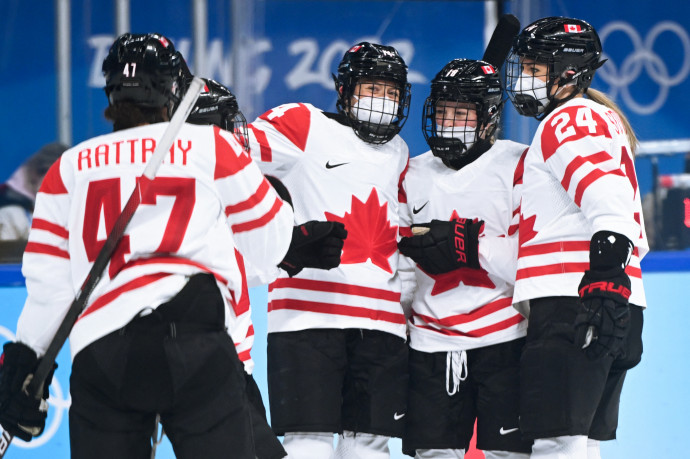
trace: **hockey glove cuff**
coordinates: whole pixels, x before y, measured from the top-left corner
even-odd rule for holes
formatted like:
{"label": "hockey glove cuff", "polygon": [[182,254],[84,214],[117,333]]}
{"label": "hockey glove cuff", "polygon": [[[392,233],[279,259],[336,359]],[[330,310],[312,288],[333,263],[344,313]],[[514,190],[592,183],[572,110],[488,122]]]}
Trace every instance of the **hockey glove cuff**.
{"label": "hockey glove cuff", "polygon": [[580,306],[575,321],[575,344],[591,359],[598,359],[607,355],[617,357],[621,351],[624,340],[629,330],[630,320],[629,298],[631,293],[631,284],[629,278],[622,268],[615,267],[607,271],[586,270],[578,289],[580,300]]}
{"label": "hockey glove cuff", "polygon": [[347,232],[344,225],[340,222],[320,221],[309,221],[293,228],[293,234],[291,243],[287,253],[283,260],[278,266],[286,271],[292,277],[299,273],[304,267],[328,270],[339,266],[343,247]]}
{"label": "hockey glove cuff", "polygon": [[43,432],[47,415],[49,391],[48,389],[57,366],[56,363],[43,384],[42,394],[41,398],[36,398],[34,394],[27,394],[27,388],[39,361],[34,350],[21,343],[8,342],[4,346],[4,352],[0,360],[0,423],[7,432],[25,441],[29,441]]}
{"label": "hockey glove cuff", "polygon": [[[411,237],[403,237],[398,244],[399,249],[402,254],[409,257],[419,265],[421,269],[430,274],[440,274],[452,271],[459,268],[466,267],[476,269],[480,268],[478,253],[478,238],[484,224],[481,220],[470,220],[465,218],[452,221],[433,220],[428,223],[420,225],[411,225],[412,232],[418,234]],[[428,228],[427,232],[415,231],[415,228]]]}

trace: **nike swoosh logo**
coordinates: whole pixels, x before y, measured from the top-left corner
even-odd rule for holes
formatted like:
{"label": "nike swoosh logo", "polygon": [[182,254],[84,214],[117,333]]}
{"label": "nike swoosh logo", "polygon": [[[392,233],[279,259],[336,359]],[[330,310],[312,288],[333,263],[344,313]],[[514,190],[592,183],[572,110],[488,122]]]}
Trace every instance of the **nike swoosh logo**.
{"label": "nike swoosh logo", "polygon": [[348,162],[336,164],[330,164],[330,162],[329,160],[326,164],[326,168],[329,169],[335,168],[344,165],[349,164]]}
{"label": "nike swoosh logo", "polygon": [[418,209],[415,207],[413,207],[413,214],[417,214],[430,202],[428,201]]}
{"label": "nike swoosh logo", "polygon": [[520,428],[504,429],[502,426],[499,430],[500,435],[506,435],[513,432],[517,431]]}
{"label": "nike swoosh logo", "polygon": [[406,413],[398,414],[396,411],[393,416],[394,420],[399,420],[404,417]]}

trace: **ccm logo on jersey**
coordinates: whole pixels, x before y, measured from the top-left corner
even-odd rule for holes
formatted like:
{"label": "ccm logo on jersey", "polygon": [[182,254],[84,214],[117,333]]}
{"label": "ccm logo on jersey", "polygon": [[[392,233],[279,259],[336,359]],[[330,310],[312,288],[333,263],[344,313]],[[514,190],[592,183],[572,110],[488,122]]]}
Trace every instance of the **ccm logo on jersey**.
{"label": "ccm logo on jersey", "polygon": [[464,236],[465,230],[465,224],[467,220],[463,218],[455,221],[455,225],[454,230],[455,233],[454,242],[455,251],[457,256],[457,261],[464,263],[467,263],[467,259],[465,251],[465,240]]}
{"label": "ccm logo on jersey", "polygon": [[603,292],[609,292],[614,293],[620,295],[625,299],[629,299],[631,292],[628,288],[622,285],[616,285],[612,282],[604,281],[594,282],[584,286],[579,292],[580,297],[587,293],[591,294],[597,290]]}

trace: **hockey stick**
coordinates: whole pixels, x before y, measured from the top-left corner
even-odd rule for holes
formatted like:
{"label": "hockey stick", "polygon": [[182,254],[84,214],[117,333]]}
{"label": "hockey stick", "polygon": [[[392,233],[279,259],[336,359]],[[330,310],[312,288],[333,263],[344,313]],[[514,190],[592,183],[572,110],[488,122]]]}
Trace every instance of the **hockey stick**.
{"label": "hockey stick", "polygon": [[[192,109],[204,85],[204,81],[196,76],[191,83],[188,90],[169,123],[144,170],[142,177],[146,180],[138,180],[135,188],[105,241],[82,285],[77,293],[64,318],[35,371],[26,389],[28,394],[34,394],[38,400],[42,397],[44,381],[51,370],[59,352],[68,338],[75,323],[85,307],[92,292],[101,279],[106,268],[141,200],[142,189],[154,178],[165,156],[169,150]],[[0,459],[4,456],[13,437],[4,430],[0,435]]]}
{"label": "hockey stick", "polygon": [[514,38],[520,33],[520,23],[516,16],[510,14],[506,14],[501,17],[498,22],[490,39],[482,59],[500,70],[512,46]]}

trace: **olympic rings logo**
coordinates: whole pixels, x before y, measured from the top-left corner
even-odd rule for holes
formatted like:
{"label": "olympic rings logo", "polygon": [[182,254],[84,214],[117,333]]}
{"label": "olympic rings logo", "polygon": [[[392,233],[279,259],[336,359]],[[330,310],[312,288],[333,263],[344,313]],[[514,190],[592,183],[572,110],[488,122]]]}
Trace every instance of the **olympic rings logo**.
{"label": "olympic rings logo", "polygon": [[[611,88],[610,96],[615,98],[619,90],[622,99],[631,110],[639,114],[652,114],[661,108],[668,98],[669,89],[679,84],[685,80],[690,72],[690,38],[686,30],[676,22],[670,21],[663,21],[654,26],[643,41],[636,29],[627,22],[615,21],[606,25],[600,32],[600,39],[604,48],[603,44],[608,36],[615,32],[625,33],[630,39],[635,49],[618,66],[611,58],[604,53],[603,57],[610,60],[597,72]],[[662,58],[654,52],[653,47],[658,37],[665,32],[673,33],[680,41],[683,47],[682,66],[675,75],[670,75],[668,67]],[[659,87],[658,94],[652,102],[646,105],[642,105],[635,100],[630,91],[630,85],[638,79],[644,68],[646,73]]]}
{"label": "olympic rings logo", "polygon": [[[48,400],[49,406],[49,422],[41,436],[35,438],[30,442],[26,442],[18,438],[13,439],[12,444],[22,448],[32,449],[40,447],[49,442],[59,429],[65,412],[68,410],[71,404],[71,398],[68,393],[66,398],[58,378],[54,377],[50,387],[50,396]],[[5,327],[0,325],[0,335],[11,341],[15,341],[15,336],[13,332]]]}

